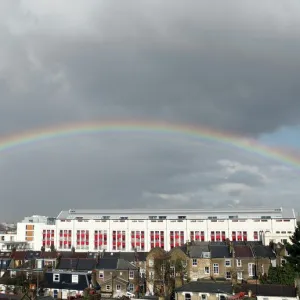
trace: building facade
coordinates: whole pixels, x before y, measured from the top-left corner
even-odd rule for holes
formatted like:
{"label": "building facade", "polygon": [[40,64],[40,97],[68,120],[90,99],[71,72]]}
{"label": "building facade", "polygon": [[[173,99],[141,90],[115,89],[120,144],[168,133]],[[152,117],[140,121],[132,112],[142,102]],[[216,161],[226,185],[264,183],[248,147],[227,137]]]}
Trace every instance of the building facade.
{"label": "building facade", "polygon": [[17,225],[17,239],[29,243],[33,250],[40,250],[42,246],[48,249],[53,246],[59,251],[68,251],[74,247],[77,252],[84,251],[106,251],[110,252],[129,251],[143,251],[147,252],[156,247],[169,251],[173,248],[184,245],[188,241],[224,241],[228,239],[232,241],[246,241],[281,242],[293,234],[296,226],[296,216],[293,209],[273,208],[261,208],[259,209],[213,210],[198,210],[194,209],[184,210],[139,210],[135,209],[127,210],[72,210],[60,212],[57,218],[52,218],[35,216],[25,219]]}

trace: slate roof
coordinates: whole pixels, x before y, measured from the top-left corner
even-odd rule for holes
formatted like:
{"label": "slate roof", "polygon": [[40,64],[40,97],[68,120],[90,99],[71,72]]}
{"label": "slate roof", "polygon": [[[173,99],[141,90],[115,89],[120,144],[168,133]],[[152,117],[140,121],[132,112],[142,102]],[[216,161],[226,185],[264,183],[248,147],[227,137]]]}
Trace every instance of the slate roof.
{"label": "slate roof", "polygon": [[229,283],[208,282],[206,282],[196,281],[192,281],[188,283],[176,289],[175,288],[175,292],[195,292],[212,293],[210,294],[219,293],[232,294],[233,288],[232,290],[232,285]]}
{"label": "slate roof", "polygon": [[137,258],[140,261],[146,261],[147,252],[121,252],[119,256],[119,258],[126,260],[130,262],[134,262]]}
{"label": "slate roof", "polygon": [[97,261],[93,258],[79,258],[78,261],[76,270],[80,271],[85,270],[92,270],[96,267]]}
{"label": "slate roof", "polygon": [[26,251],[26,258],[24,259],[29,260],[36,259],[41,257],[41,252],[39,251]]}
{"label": "slate roof", "polygon": [[194,258],[201,258],[203,252],[210,252],[209,248],[208,243],[206,244],[198,244],[190,246],[189,251],[189,257]]}
{"label": "slate roof", "polygon": [[127,261],[123,259],[118,259],[117,265],[117,269],[120,270],[137,270],[137,267],[136,267],[128,261]]}
{"label": "slate roof", "polygon": [[275,259],[276,257],[276,256],[271,247],[269,246],[257,245],[255,245],[252,247],[253,251],[255,257],[268,258]]}
{"label": "slate roof", "polygon": [[78,262],[78,259],[76,258],[61,258],[57,267],[57,269],[66,270],[76,270]]}
{"label": "slate roof", "polygon": [[105,253],[101,253],[101,258],[120,258],[121,252],[103,252]]}
{"label": "slate roof", "polygon": [[40,258],[47,259],[56,259],[58,257],[58,253],[56,252],[42,252]]}
{"label": "slate roof", "polygon": [[252,258],[253,256],[252,250],[251,250],[250,246],[246,245],[239,245],[235,246],[235,245],[233,246],[235,253],[235,257],[238,258]]}
{"label": "slate roof", "polygon": [[136,260],[136,256],[137,256],[139,261],[146,261],[146,258],[148,253],[146,252],[105,252],[99,254],[103,257],[101,258],[119,258],[124,259],[130,262],[134,262]]}
{"label": "slate roof", "polygon": [[296,297],[296,288],[293,286],[282,285],[268,284],[262,284],[258,285],[252,284],[246,284],[239,286],[236,291],[241,291],[247,293],[250,289],[254,295],[255,294],[259,296],[264,296],[291,297]]}
{"label": "slate roof", "polygon": [[211,254],[211,258],[228,258],[232,257],[231,252],[230,254],[229,247],[226,245],[214,245],[212,244],[209,246]]}
{"label": "slate roof", "polygon": [[0,259],[10,259],[11,255],[11,253],[9,252],[0,252]]}
{"label": "slate roof", "polygon": [[101,258],[97,264],[96,267],[96,269],[105,270],[115,270],[117,267],[118,262],[118,258],[114,258],[114,257],[112,258]]}
{"label": "slate roof", "polygon": [[87,258],[88,256],[88,252],[74,252],[70,251],[66,252],[67,251],[63,251],[59,253],[62,256],[60,257],[67,258]]}
{"label": "slate roof", "polygon": [[[74,290],[81,291],[88,287],[89,287],[89,278],[87,274],[85,274],[74,272],[59,273],[60,275],[60,281],[58,282],[53,282],[53,274],[56,272],[46,272],[44,276],[44,286],[45,288],[64,289],[70,289]],[[78,283],[72,283],[72,274],[74,275],[78,275],[78,279],[79,279]]]}

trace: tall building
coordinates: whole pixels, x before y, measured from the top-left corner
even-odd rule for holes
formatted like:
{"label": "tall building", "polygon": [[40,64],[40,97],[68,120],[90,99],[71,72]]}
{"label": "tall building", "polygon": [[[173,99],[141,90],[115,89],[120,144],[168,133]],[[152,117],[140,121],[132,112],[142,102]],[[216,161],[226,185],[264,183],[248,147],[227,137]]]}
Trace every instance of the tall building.
{"label": "tall building", "polygon": [[17,227],[18,239],[28,241],[34,250],[39,250],[43,245],[47,250],[53,244],[58,251],[67,251],[75,247],[76,251],[135,251],[148,251],[155,247],[160,247],[166,250],[182,245],[188,241],[224,241],[228,239],[234,241],[262,241],[267,245],[270,241],[279,242],[285,242],[293,233],[297,223],[294,209],[272,208],[258,208],[256,209],[204,210],[195,209],[177,210],[173,209],[157,210],[146,209],[142,210],[133,209],[129,210],[77,210],[61,211],[56,219],[45,217],[34,216],[30,218],[25,218]]}

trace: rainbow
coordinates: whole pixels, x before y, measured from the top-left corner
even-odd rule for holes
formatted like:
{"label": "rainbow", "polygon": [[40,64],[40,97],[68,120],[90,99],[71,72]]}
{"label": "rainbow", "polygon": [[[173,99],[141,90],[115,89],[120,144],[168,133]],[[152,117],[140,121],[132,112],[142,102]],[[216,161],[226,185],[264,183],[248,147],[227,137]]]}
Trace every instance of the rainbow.
{"label": "rainbow", "polygon": [[77,136],[81,136],[85,135],[115,132],[120,133],[151,133],[169,135],[179,135],[198,139],[206,141],[210,141],[224,144],[230,146],[274,160],[287,164],[300,169],[300,157],[294,154],[288,153],[279,149],[269,147],[258,143],[257,141],[243,138],[237,135],[202,127],[176,123],[168,123],[156,121],[103,121],[101,122],[88,122],[68,124],[52,127],[22,132],[14,135],[0,137],[0,152],[33,143],[36,143],[48,140]]}

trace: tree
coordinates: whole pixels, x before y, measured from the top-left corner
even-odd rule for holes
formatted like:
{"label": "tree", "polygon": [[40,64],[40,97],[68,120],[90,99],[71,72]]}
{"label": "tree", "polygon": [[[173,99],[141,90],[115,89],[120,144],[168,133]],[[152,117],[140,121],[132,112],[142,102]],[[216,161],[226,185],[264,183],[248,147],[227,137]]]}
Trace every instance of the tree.
{"label": "tree", "polygon": [[295,272],[300,273],[300,227],[298,223],[294,233],[290,238],[291,243],[286,243],[286,249],[288,253],[288,256],[285,257],[287,264],[290,264],[293,268]]}
{"label": "tree", "polygon": [[295,279],[295,273],[292,265],[288,264],[284,264],[286,265],[274,267],[270,266],[268,271],[268,275],[263,275],[265,276],[260,277],[260,282],[263,284],[273,284],[290,285],[294,285]]}
{"label": "tree", "polygon": [[157,293],[161,296],[165,296],[172,293],[174,291],[175,285],[181,286],[184,278],[185,272],[184,274],[185,269],[183,261],[180,259],[172,260],[168,253],[163,255],[155,258],[154,261],[154,266],[156,286]]}
{"label": "tree", "polygon": [[55,252],[56,250],[54,244],[51,244],[50,249],[51,252]]}

